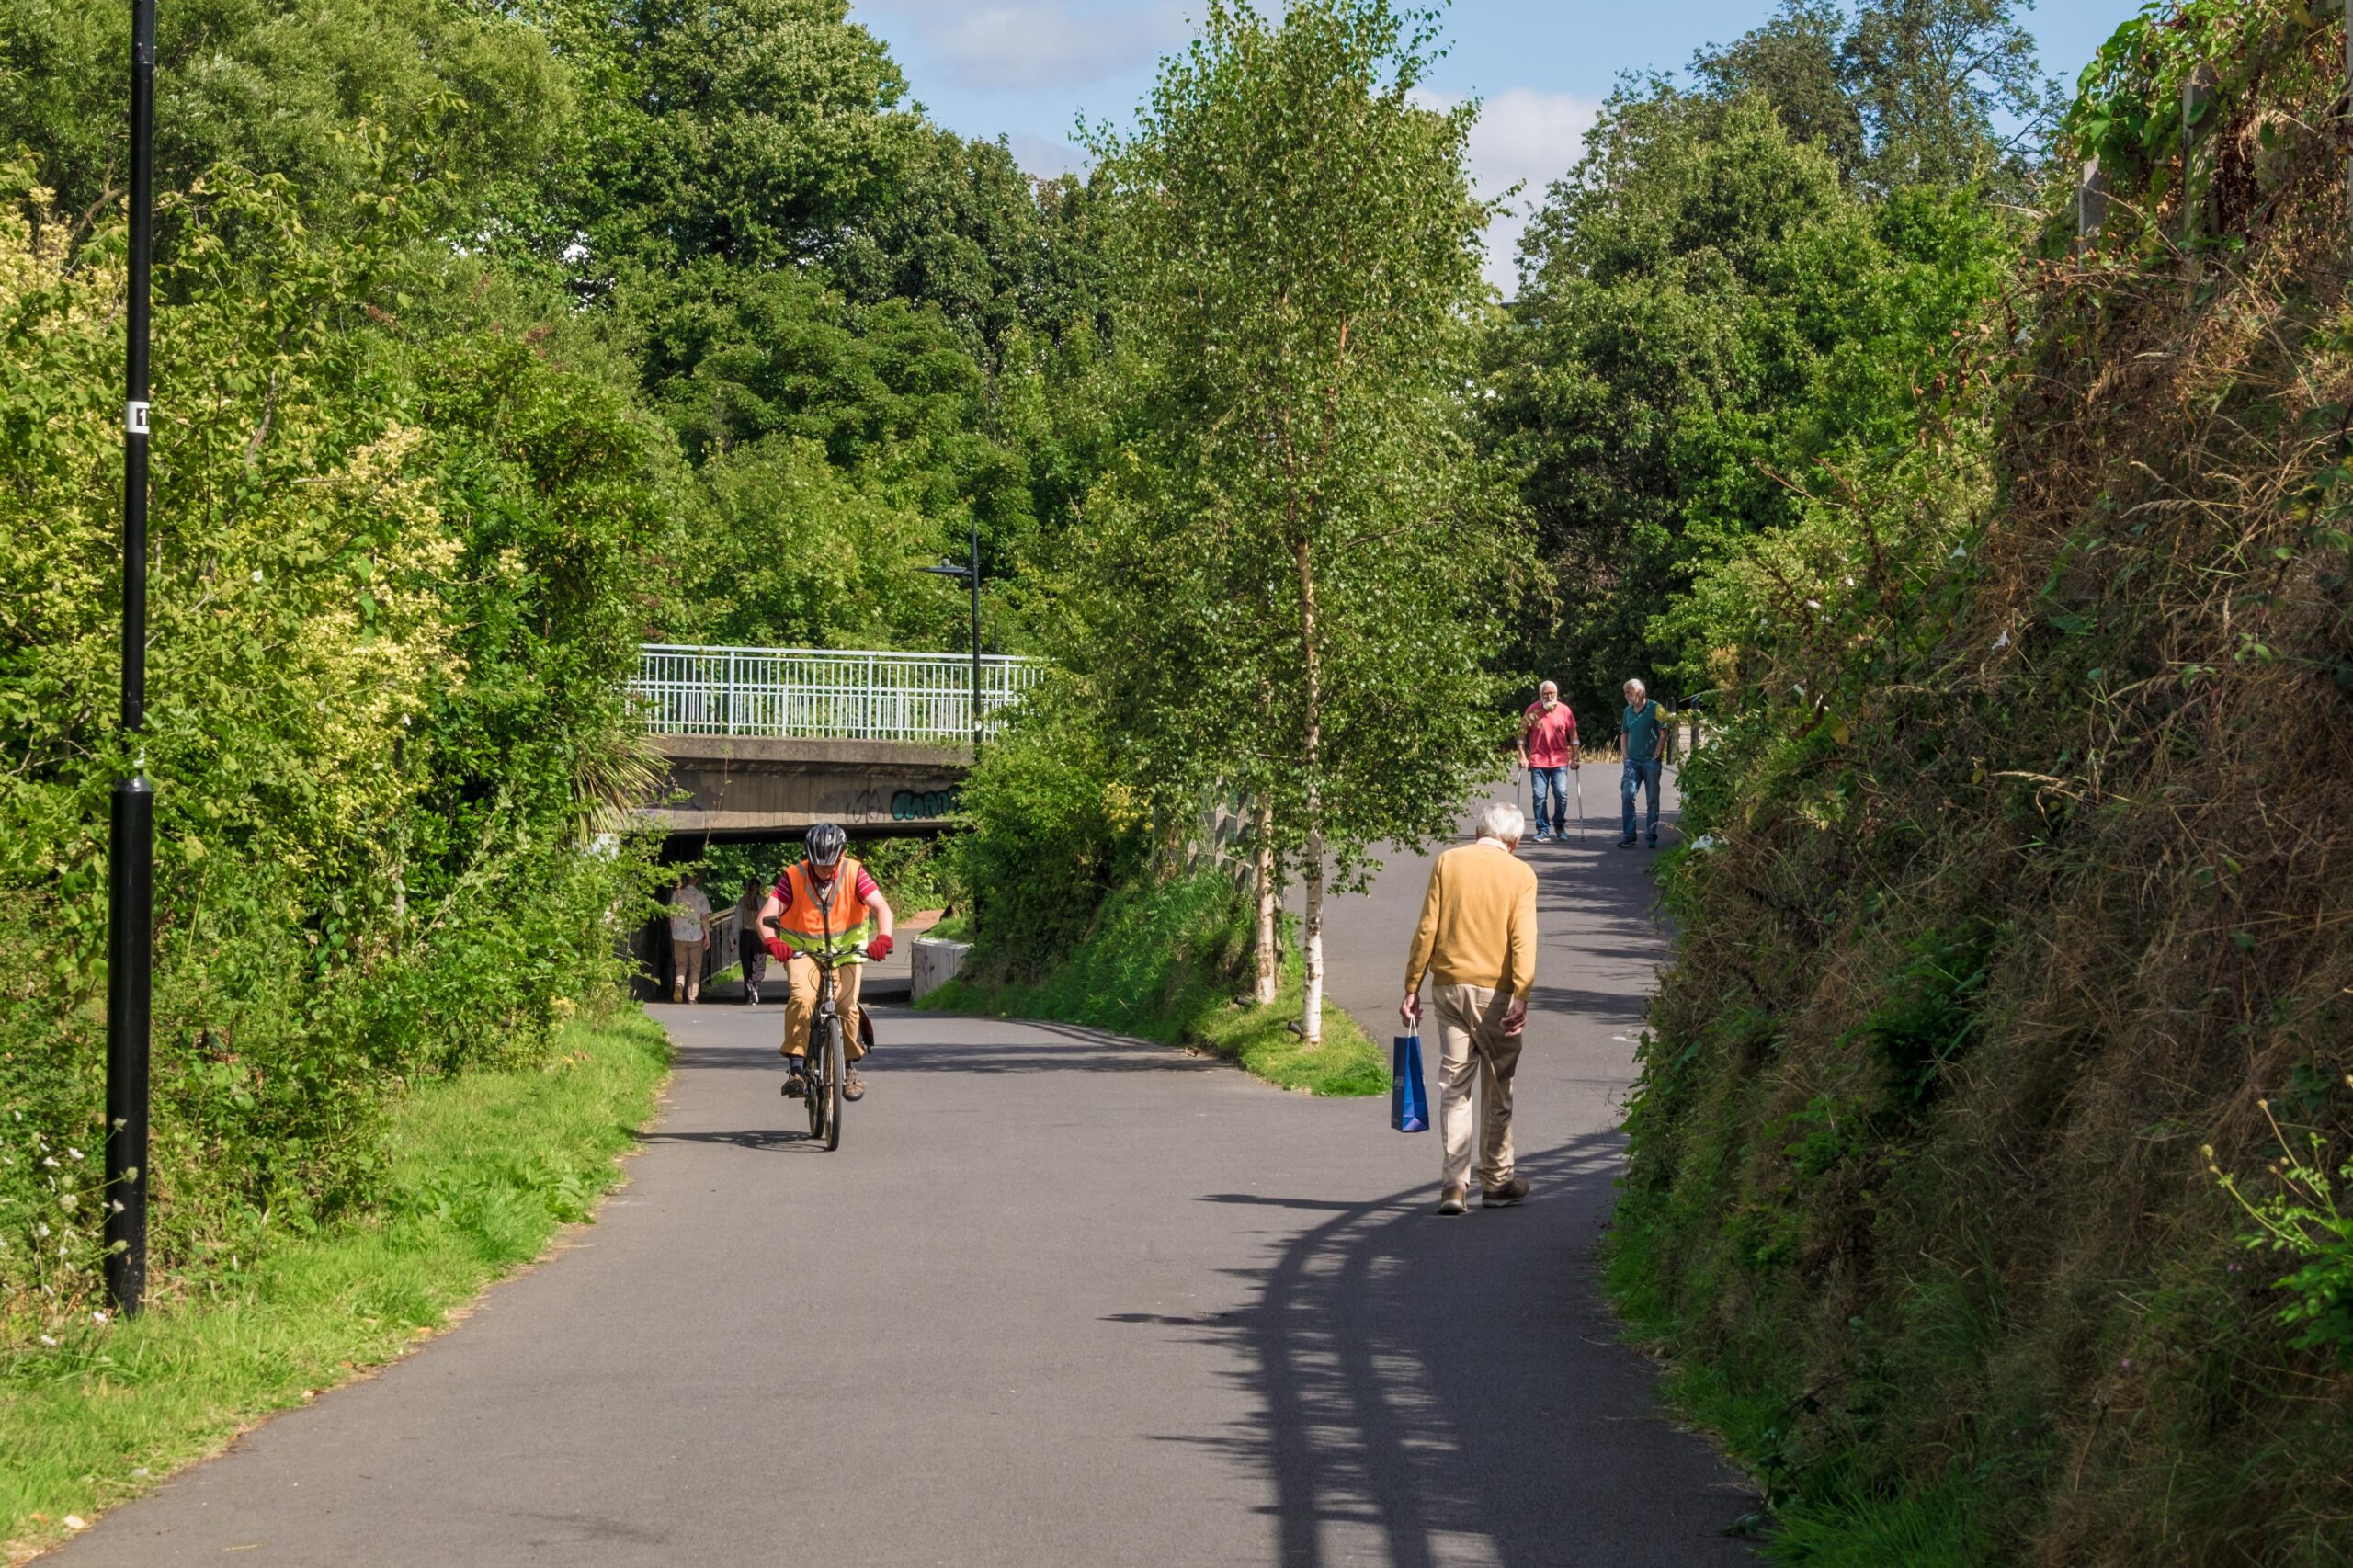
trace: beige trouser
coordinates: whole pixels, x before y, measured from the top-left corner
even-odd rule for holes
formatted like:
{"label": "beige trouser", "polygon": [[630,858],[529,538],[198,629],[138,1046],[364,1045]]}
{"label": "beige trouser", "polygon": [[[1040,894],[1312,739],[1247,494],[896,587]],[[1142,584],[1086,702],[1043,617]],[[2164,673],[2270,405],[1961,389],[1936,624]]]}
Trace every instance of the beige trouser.
{"label": "beige trouser", "polygon": [[1439,1119],[1443,1142],[1442,1183],[1449,1188],[1466,1187],[1472,1165],[1475,1083],[1480,1139],[1478,1172],[1483,1188],[1498,1187],[1512,1178],[1515,1165],[1511,1134],[1512,1085],[1523,1038],[1505,1035],[1502,1022],[1510,998],[1491,988],[1467,985],[1434,986],[1434,1000],[1440,1043],[1438,1080]]}
{"label": "beige trouser", "polygon": [[[808,957],[795,952],[786,965],[789,992],[781,1054],[790,1057],[805,1057],[819,987],[819,971]],[[858,1003],[863,963],[846,963],[835,970],[836,1009],[843,1027],[846,1058],[854,1062],[864,1054],[859,1028]]]}
{"label": "beige trouser", "polygon": [[691,1000],[698,998],[708,944],[708,939],[684,940],[673,937],[674,991],[682,985],[687,997]]}

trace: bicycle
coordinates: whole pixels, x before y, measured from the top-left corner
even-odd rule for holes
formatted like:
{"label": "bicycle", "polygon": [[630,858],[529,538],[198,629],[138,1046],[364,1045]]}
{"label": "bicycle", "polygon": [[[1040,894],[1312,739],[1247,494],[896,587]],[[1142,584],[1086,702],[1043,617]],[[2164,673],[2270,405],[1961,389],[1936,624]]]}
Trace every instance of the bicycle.
{"label": "bicycle", "polygon": [[799,939],[771,940],[771,951],[807,959],[818,971],[818,985],[804,1042],[804,1052],[783,1085],[783,1094],[791,1098],[796,1076],[808,1114],[811,1139],[822,1141],[828,1153],[840,1148],[848,1066],[844,1028],[837,999],[835,973],[844,963],[870,960],[877,956],[870,949],[884,937],[839,946],[832,926],[832,893],[813,890],[813,902],[821,919],[813,945],[804,947]]}
{"label": "bicycle", "polygon": [[803,953],[819,971],[819,988],[810,1025],[809,1050],[803,1068],[803,1099],[808,1112],[810,1138],[823,1141],[827,1153],[839,1149],[842,1132],[843,1089],[847,1069],[846,1045],[835,997],[835,971],[851,954]]}

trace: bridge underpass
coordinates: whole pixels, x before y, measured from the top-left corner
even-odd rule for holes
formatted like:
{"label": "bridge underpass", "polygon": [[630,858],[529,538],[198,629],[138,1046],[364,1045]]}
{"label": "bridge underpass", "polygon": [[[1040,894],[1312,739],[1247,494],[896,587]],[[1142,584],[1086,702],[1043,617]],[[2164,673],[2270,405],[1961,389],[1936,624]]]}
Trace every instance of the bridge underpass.
{"label": "bridge underpass", "polygon": [[[837,821],[857,839],[938,834],[955,826],[961,783],[972,764],[975,731],[973,660],[945,654],[856,651],[647,645],[629,690],[633,711],[669,764],[661,793],[641,815],[665,831],[674,858],[691,858],[701,843],[790,842],[817,821]],[[1023,658],[996,655],[979,660],[979,728],[994,728],[1035,677],[1037,666]]]}
{"label": "bridge underpass", "polygon": [[794,839],[818,821],[837,821],[856,837],[929,835],[953,826],[962,781],[972,761],[972,746],[790,737],[686,735],[655,737],[655,745],[668,760],[668,800],[647,810],[645,816],[664,828],[670,842],[690,854],[694,843],[775,842]]}
{"label": "bridge underpass", "polygon": [[[667,764],[664,778],[639,818],[664,832],[664,861],[697,861],[717,844],[795,844],[818,821],[838,822],[856,844],[879,838],[937,835],[958,826],[959,797],[975,749],[973,660],[951,655],[857,651],[646,645],[628,691],[632,712]],[[992,656],[978,661],[980,728],[995,728],[1038,672],[1018,657]],[[642,997],[665,996],[670,954],[667,919],[656,914],[632,939]],[[895,956],[885,972],[870,976],[878,998],[904,993],[906,958]],[[722,937],[706,956],[705,978],[735,962],[733,940]],[[725,908],[736,890],[709,890],[714,904]]]}

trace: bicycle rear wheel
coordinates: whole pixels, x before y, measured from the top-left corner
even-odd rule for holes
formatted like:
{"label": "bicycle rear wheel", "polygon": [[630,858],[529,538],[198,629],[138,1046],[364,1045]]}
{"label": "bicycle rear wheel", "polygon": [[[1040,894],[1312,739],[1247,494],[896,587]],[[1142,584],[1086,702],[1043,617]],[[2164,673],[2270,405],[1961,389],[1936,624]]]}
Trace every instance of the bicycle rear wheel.
{"label": "bicycle rear wheel", "polygon": [[824,1142],[828,1152],[839,1149],[842,1132],[843,1090],[845,1076],[845,1049],[841,1026],[837,1017],[828,1025],[824,1061],[824,1099],[825,1106]]}

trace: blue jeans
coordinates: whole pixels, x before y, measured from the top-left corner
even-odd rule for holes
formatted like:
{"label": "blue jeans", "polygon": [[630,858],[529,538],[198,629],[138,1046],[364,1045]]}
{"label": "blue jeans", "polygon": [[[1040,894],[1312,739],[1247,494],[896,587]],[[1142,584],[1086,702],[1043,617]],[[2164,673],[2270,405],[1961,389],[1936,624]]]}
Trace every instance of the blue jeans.
{"label": "blue jeans", "polygon": [[[1550,833],[1556,836],[1565,836],[1567,785],[1567,769],[1563,767],[1530,767],[1529,773],[1534,812],[1533,831],[1540,834]],[[1548,795],[1551,813],[1548,818]]]}
{"label": "blue jeans", "polygon": [[1636,836],[1636,796],[1639,789],[1647,789],[1647,837],[1654,843],[1657,832],[1662,765],[1658,760],[1629,757],[1624,761],[1621,783],[1621,815],[1623,838],[1630,842]]}

